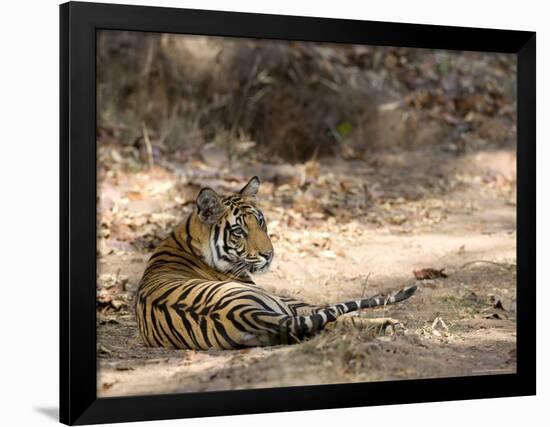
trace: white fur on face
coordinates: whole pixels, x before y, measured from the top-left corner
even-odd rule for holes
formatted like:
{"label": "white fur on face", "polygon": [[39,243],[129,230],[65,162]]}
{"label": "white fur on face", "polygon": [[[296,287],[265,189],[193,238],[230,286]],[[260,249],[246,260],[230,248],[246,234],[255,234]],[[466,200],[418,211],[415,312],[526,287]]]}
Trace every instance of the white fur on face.
{"label": "white fur on face", "polygon": [[267,259],[263,257],[250,257],[246,254],[239,254],[227,247],[232,245],[224,240],[225,233],[223,232],[229,227],[238,225],[246,228],[245,223],[238,221],[233,212],[227,212],[226,216],[223,220],[222,224],[218,224],[212,227],[209,241],[210,249],[207,261],[210,266],[221,272],[227,273],[228,272],[240,275],[243,273],[263,273],[269,270],[271,259]]}

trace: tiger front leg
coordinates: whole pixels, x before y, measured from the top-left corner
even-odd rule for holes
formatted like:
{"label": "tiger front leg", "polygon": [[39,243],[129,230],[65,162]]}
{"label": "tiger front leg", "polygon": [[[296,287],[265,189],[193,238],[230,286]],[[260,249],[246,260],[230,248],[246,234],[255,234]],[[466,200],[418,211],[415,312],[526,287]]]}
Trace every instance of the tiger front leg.
{"label": "tiger front leg", "polygon": [[358,313],[354,312],[343,315],[337,318],[336,321],[330,323],[325,326],[325,329],[328,330],[340,327],[358,329],[364,331],[374,336],[380,336],[405,335],[406,330],[403,324],[398,320],[389,317],[373,318],[369,318],[361,317]]}

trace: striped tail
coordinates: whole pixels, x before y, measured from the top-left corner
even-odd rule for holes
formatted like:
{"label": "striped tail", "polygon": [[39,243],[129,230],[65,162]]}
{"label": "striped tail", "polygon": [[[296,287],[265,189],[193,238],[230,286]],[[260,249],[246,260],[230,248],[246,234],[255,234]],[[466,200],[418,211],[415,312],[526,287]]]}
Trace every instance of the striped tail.
{"label": "striped tail", "polygon": [[305,338],[313,335],[323,329],[325,325],[336,320],[339,316],[365,308],[369,308],[397,303],[406,300],[415,293],[417,286],[413,286],[405,288],[392,295],[386,297],[378,296],[336,304],[320,309],[314,314],[307,316],[284,316],[280,320],[280,337],[283,343],[289,343],[302,341]]}

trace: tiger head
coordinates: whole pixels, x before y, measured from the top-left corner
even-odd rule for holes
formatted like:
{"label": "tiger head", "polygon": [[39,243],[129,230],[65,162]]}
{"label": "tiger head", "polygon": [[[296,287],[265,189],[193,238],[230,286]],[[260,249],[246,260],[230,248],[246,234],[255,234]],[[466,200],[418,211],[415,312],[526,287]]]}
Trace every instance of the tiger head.
{"label": "tiger head", "polygon": [[239,192],[225,196],[219,194],[210,188],[203,188],[199,193],[196,201],[198,218],[207,231],[208,239],[208,247],[206,259],[209,265],[219,271],[240,276],[247,273],[264,272],[269,268],[274,254],[272,243],[268,235],[265,217],[256,204],[256,195],[259,189],[260,181],[258,177],[253,177]]}

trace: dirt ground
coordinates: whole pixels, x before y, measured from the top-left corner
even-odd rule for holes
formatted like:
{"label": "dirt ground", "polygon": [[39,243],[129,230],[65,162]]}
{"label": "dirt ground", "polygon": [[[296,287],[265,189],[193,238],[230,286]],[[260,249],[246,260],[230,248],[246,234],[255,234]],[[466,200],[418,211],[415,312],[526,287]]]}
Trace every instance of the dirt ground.
{"label": "dirt ground", "polygon": [[[322,159],[291,167],[262,165],[251,160],[227,171],[219,166],[213,152],[181,169],[167,162],[139,171],[111,168],[100,171],[99,205],[97,350],[98,358],[98,396],[112,396],[151,394],[474,375],[516,371],[516,250],[515,153],[513,149],[484,147],[464,154],[445,146],[418,147],[407,151],[380,151],[363,160]],[[303,344],[236,351],[201,351],[146,348],[138,337],[131,301],[149,255],[160,239],[192,209],[194,197],[201,185],[209,185],[222,192],[238,188],[254,173],[264,180],[259,198],[275,248],[275,258],[270,272],[255,277],[258,284],[277,293],[320,304],[336,302],[395,290],[415,282],[419,288],[414,296],[402,304],[364,311],[366,317],[395,317],[407,328],[404,334],[373,336],[369,333],[341,328],[324,332]],[[428,268],[443,269],[447,277],[418,281],[412,271]],[[99,158],[117,163],[125,156],[115,147],[103,146]]]}

